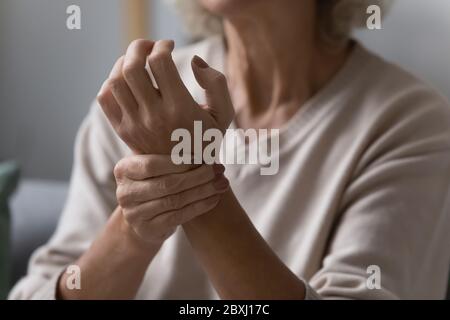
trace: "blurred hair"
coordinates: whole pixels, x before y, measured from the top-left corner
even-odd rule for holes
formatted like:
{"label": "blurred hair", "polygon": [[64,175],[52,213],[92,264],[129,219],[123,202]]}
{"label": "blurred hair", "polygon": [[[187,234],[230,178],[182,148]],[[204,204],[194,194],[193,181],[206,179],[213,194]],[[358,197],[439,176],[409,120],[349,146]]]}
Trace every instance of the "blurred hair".
{"label": "blurred hair", "polygon": [[[318,0],[318,30],[322,40],[331,45],[339,45],[345,42],[349,37],[353,29],[365,26],[368,16],[366,11],[369,5],[378,5],[383,10],[388,8],[391,1],[387,0]],[[190,35],[195,39],[199,39],[222,32],[222,24],[220,18],[212,14],[203,7],[199,0],[166,0],[175,6],[184,21]]]}

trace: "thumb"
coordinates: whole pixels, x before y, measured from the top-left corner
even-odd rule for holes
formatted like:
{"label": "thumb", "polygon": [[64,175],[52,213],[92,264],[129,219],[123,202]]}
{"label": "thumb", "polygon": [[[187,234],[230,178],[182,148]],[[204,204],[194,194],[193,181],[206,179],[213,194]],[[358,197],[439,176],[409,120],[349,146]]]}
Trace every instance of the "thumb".
{"label": "thumb", "polygon": [[195,78],[201,87],[205,90],[207,106],[206,108],[217,122],[219,124],[219,128],[224,132],[229,126],[234,117],[234,109],[231,100],[226,79],[222,73],[210,67],[204,60],[197,56],[194,56],[192,60],[192,67]]}

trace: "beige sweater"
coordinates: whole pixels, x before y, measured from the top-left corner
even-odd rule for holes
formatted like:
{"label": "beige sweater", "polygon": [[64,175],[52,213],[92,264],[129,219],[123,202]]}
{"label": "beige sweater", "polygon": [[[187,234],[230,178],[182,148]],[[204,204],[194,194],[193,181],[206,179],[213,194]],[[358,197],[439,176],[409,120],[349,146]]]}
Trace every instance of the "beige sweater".
{"label": "beige sweater", "polygon": [[[308,297],[364,299],[377,298],[444,298],[450,262],[450,107],[444,98],[405,72],[357,46],[346,65],[322,91],[305,104],[280,132],[279,173],[274,176],[262,176],[257,165],[227,166],[226,174],[238,199],[258,230],[271,247],[290,269],[308,284]],[[34,253],[29,266],[28,275],[17,284],[10,294],[13,299],[55,298],[56,279],[63,269],[86,251],[116,206],[115,187],[112,170],[116,162],[130,151],[115,135],[99,108],[95,105],[81,127],[77,140],[75,160],[69,197],[57,230],[49,242]],[[218,298],[216,293],[196,260],[181,227],[164,245],[149,267],[137,297],[143,299],[186,298]],[[200,55],[218,69],[222,69],[224,48],[217,37],[176,52],[176,62],[187,86],[197,100],[203,100],[203,95],[192,75],[189,61],[194,54]],[[379,266],[381,273],[381,289],[371,289],[367,286],[368,266]]]}

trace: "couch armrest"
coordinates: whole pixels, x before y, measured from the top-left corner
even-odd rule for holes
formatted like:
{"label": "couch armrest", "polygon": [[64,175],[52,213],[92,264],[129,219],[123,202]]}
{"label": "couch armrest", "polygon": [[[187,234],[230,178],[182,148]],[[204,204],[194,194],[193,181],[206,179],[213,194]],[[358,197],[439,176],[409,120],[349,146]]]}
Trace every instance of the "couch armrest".
{"label": "couch armrest", "polygon": [[20,185],[18,190],[12,199],[11,203],[12,221],[11,236],[12,234],[12,284],[25,274],[29,258],[35,249],[48,241],[55,229],[66,199],[68,188],[68,184],[65,182],[34,180],[24,180]]}

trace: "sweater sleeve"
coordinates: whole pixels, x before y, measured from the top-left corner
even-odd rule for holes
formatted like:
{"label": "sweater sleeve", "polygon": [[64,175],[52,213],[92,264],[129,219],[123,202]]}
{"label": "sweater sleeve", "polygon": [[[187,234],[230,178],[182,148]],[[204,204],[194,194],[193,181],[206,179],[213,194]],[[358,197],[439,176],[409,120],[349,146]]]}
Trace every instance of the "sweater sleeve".
{"label": "sweater sleeve", "polygon": [[323,298],[364,299],[443,299],[445,295],[450,259],[449,243],[450,209],[450,109],[447,103],[439,99],[430,99],[425,91],[417,91],[412,95],[403,96],[388,106],[381,116],[373,112],[373,118],[378,116],[367,145],[342,198],[339,217],[335,224],[321,268],[309,281],[310,286]]}
{"label": "sweater sleeve", "polygon": [[[120,159],[121,145],[98,105],[94,104],[79,130],[76,141],[74,165],[69,190],[69,194],[56,231],[48,243],[36,250],[30,260],[27,275],[18,282],[10,293],[9,299],[55,299],[56,287],[60,274],[86,251],[115,208],[115,183],[112,170],[115,164]],[[57,161],[57,154],[54,159]]]}

